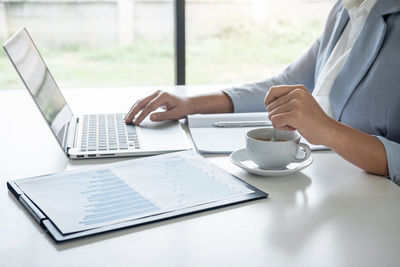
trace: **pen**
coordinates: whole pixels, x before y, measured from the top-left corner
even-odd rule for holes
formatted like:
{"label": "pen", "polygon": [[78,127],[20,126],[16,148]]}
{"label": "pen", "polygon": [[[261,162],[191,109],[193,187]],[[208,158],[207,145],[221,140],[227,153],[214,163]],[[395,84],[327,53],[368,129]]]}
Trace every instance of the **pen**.
{"label": "pen", "polygon": [[228,121],[219,121],[221,122],[217,122],[213,123],[213,126],[216,127],[247,127],[266,126],[270,126],[272,125],[270,121]]}

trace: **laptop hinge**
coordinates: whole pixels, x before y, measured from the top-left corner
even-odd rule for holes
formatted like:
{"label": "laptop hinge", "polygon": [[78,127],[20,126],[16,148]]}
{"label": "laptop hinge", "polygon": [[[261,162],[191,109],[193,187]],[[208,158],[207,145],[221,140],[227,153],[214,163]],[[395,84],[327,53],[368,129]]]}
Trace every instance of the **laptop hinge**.
{"label": "laptop hinge", "polygon": [[69,148],[73,148],[76,135],[77,122],[78,120],[77,118],[73,116],[68,124],[65,142],[64,142],[63,146],[64,150],[67,154],[69,157],[68,150]]}

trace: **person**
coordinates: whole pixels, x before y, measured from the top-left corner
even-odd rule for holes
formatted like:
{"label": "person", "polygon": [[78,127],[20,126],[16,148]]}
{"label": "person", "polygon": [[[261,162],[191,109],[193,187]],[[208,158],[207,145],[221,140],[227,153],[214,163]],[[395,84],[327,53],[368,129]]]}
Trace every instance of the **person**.
{"label": "person", "polygon": [[[225,89],[211,94],[192,97],[180,97],[162,91],[158,91],[136,102],[126,116],[124,121],[138,124],[153,111],[149,118],[154,121],[158,121],[182,118],[189,114],[204,113],[254,112],[267,110],[269,118],[276,129],[289,130],[296,130],[310,143],[329,147],[351,163],[368,172],[388,177],[400,186],[400,25],[400,1],[392,0],[339,0],[334,5],[329,15],[322,35],[314,41],[309,49],[298,59],[287,67],[281,74],[263,81]],[[160,107],[164,107],[165,111],[153,112]]]}

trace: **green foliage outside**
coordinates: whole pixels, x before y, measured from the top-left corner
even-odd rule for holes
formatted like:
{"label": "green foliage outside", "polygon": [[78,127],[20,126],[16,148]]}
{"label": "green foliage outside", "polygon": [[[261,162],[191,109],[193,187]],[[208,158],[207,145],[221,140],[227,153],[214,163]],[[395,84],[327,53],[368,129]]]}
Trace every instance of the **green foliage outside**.
{"label": "green foliage outside", "polygon": [[[321,33],[324,21],[311,19],[304,22],[278,21],[272,25],[256,26],[250,22],[240,21],[232,24],[216,35],[187,42],[187,84],[201,84],[242,83],[264,79],[279,72],[309,47],[314,39]],[[172,85],[174,81],[173,42],[169,40],[161,41],[150,41],[138,37],[133,45],[123,47],[119,46],[88,47],[83,45],[50,47],[40,43],[37,44],[59,86],[63,88],[76,87],[105,87],[159,85]],[[18,89],[24,88],[16,73],[1,49],[0,54],[0,90],[9,89]]]}

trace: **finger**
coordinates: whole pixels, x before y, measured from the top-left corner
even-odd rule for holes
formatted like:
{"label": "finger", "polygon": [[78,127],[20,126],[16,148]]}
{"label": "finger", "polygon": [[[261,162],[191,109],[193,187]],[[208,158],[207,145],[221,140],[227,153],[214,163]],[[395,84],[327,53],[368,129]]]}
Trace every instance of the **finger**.
{"label": "finger", "polygon": [[125,123],[131,123],[137,112],[135,112],[135,109],[140,101],[138,101],[133,105],[132,106],[128,113],[126,114],[124,119]]}
{"label": "finger", "polygon": [[132,107],[129,113],[126,115],[125,120],[126,123],[130,123],[141,109],[145,107],[149,102],[160,94],[160,91],[157,91],[145,98],[136,102]]}
{"label": "finger", "polygon": [[180,119],[184,117],[184,115],[180,114],[178,110],[175,108],[162,112],[156,112],[152,114],[151,113],[150,120],[154,121],[158,121],[173,120]]}
{"label": "finger", "polygon": [[267,110],[269,113],[273,111],[276,108],[284,104],[285,104],[290,101],[292,97],[291,93],[289,93],[287,94],[277,98],[271,102],[267,107],[266,105]]}
{"label": "finger", "polygon": [[271,120],[272,117],[276,115],[289,112],[298,110],[299,105],[300,105],[298,100],[296,99],[290,99],[289,101],[277,107],[270,112],[268,114],[268,118]]}
{"label": "finger", "polygon": [[136,119],[134,122],[137,125],[141,123],[148,115],[150,113],[155,110],[161,106],[166,104],[165,101],[165,97],[162,96],[164,95],[159,95],[156,97],[147,104],[142,110],[140,114]]}
{"label": "finger", "polygon": [[293,131],[297,130],[289,126],[284,126],[279,129],[280,130]]}
{"label": "finger", "polygon": [[280,86],[275,86],[271,87],[266,96],[264,102],[266,107],[275,100],[275,99],[287,94],[296,89],[307,90],[305,86],[303,85],[278,85]]}
{"label": "finger", "polygon": [[271,117],[271,122],[274,128],[282,130],[288,130],[286,129],[292,130],[296,130],[297,128],[295,122],[295,112],[293,111],[288,111],[290,112],[282,113],[278,114]]}
{"label": "finger", "polygon": [[160,91],[157,91],[155,92],[149,96],[142,99],[138,101],[133,105],[128,113],[125,117],[124,119],[126,123],[130,123],[140,110],[144,108],[149,102],[160,94]]}
{"label": "finger", "polygon": [[289,102],[294,99],[299,100],[297,99],[301,99],[306,92],[303,89],[297,88],[286,94],[277,98],[273,101],[267,106],[267,110],[268,112],[272,112],[273,110],[281,105],[285,104]]}

